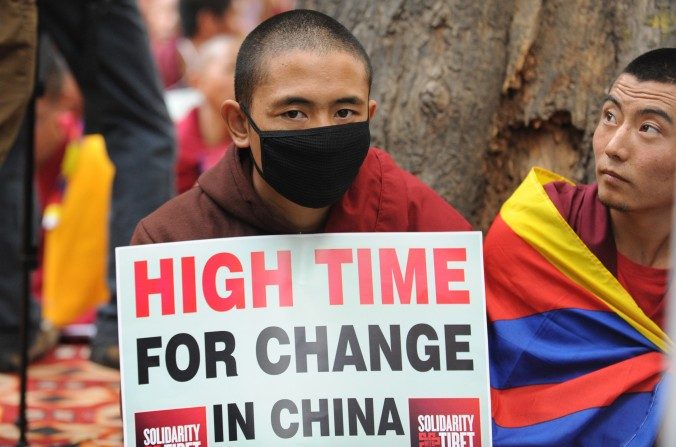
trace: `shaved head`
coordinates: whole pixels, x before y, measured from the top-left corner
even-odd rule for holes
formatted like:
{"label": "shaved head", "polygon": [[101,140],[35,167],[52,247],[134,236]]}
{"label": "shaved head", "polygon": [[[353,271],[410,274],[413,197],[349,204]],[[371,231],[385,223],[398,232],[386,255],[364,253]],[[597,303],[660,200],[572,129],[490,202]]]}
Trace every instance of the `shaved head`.
{"label": "shaved head", "polygon": [[631,75],[641,82],[653,81],[668,84],[676,84],[676,48],[659,48],[645,53],[639,56],[629,63],[622,73]]}
{"label": "shaved head", "polygon": [[372,69],[368,55],[357,39],[341,24],[331,17],[316,11],[299,9],[286,12],[272,17],[262,23],[249,34],[241,45],[237,59],[235,73],[235,100],[247,108],[251,108],[252,98],[256,87],[264,81],[267,74],[265,65],[269,59],[277,55],[294,51],[305,51],[325,54],[331,52],[345,52],[351,54],[355,59],[363,64],[366,78],[370,90],[372,75]]}

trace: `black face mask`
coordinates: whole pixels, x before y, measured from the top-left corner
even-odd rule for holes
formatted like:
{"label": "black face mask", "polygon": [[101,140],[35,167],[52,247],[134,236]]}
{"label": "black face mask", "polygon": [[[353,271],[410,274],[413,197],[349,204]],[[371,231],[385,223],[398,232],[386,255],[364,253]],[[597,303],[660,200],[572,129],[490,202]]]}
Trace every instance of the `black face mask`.
{"label": "black face mask", "polygon": [[369,121],[297,130],[261,131],[243,106],[240,106],[260,139],[262,168],[253,160],[255,168],[264,180],[277,192],[292,202],[307,208],[322,208],[337,202],[352,184],[367,154],[370,143]]}

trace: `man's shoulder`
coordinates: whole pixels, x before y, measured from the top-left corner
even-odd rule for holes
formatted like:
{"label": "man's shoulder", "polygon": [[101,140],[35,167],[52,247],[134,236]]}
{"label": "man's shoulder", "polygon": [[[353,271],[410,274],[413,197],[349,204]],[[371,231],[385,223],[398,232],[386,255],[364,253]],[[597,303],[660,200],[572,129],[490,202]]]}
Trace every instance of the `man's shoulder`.
{"label": "man's shoulder", "polygon": [[598,199],[598,186],[596,183],[590,184],[573,184],[562,181],[555,181],[543,185],[544,189],[550,199],[558,209],[560,214],[569,222],[579,213],[591,208],[600,208],[605,209],[605,207]]}
{"label": "man's shoulder", "polygon": [[[597,216],[605,213],[605,207],[598,199],[598,188],[596,184],[575,184],[568,181],[557,180],[538,185],[545,192],[548,199],[568,225],[577,233],[581,222],[587,224]],[[518,196],[519,206],[510,206],[510,215],[521,215],[529,220],[550,219],[560,222],[560,217],[556,217],[556,212],[550,212],[551,207],[537,204],[542,202],[529,200],[529,196],[519,195],[518,189],[509,200],[513,200]],[[504,206],[492,223],[487,236],[487,243],[501,239],[506,233],[511,233],[502,218]],[[533,188],[534,182],[524,183],[518,188],[523,188],[525,184]],[[535,197],[541,197],[537,193]]]}
{"label": "man's shoulder", "polygon": [[377,220],[376,227],[377,231],[466,231],[471,229],[469,223],[446,201],[431,188],[415,176],[398,165],[390,154],[379,148],[371,147],[364,164],[364,175],[355,185],[368,193],[373,200],[377,199]]}
{"label": "man's shoulder", "polygon": [[250,224],[230,213],[214,201],[198,184],[189,190],[169,200],[152,213],[140,221],[132,237],[131,244],[135,245],[228,237],[260,234],[260,230]]}
{"label": "man's shoulder", "polygon": [[381,148],[375,147],[371,147],[359,175],[365,174],[367,176],[376,180],[383,185],[382,194],[401,197],[401,193],[409,193],[413,190],[417,190],[424,195],[428,194],[433,195],[438,195],[435,191],[414,175],[397,164],[393,156]]}
{"label": "man's shoulder", "polygon": [[[564,231],[566,226],[573,230],[579,238],[587,247],[611,272],[615,272],[615,247],[610,224],[608,208],[598,198],[598,184],[575,184],[565,181],[553,181],[541,185],[556,211],[544,211],[549,207],[536,207],[539,212],[534,212],[534,208],[527,203],[523,203],[518,207],[512,207],[510,213],[532,213],[527,216],[527,220],[538,219],[548,219],[552,222],[556,222],[556,227]],[[495,249],[502,250],[503,242],[511,238],[512,230],[505,223],[499,214],[488,232],[484,246],[485,252],[492,253]],[[549,234],[545,237],[557,238],[556,234]]]}
{"label": "man's shoulder", "polygon": [[561,215],[594,255],[604,264],[609,271],[616,273],[616,251],[610,223],[609,210],[600,200],[598,194],[598,187],[597,183],[586,185],[582,184],[574,185],[561,185],[562,182],[553,182],[545,185],[545,190]]}
{"label": "man's shoulder", "polygon": [[198,216],[204,214],[203,210],[205,197],[203,191],[198,187],[193,187],[187,191],[169,200],[139,222],[132,237],[131,245],[166,242],[171,242],[194,239],[199,239],[197,232],[200,227],[196,221]]}

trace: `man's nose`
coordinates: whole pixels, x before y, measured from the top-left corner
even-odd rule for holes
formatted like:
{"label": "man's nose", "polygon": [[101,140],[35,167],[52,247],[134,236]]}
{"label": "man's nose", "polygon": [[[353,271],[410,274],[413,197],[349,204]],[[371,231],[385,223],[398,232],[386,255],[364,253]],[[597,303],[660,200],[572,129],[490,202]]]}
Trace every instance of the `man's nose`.
{"label": "man's nose", "polygon": [[611,158],[621,160],[625,160],[628,156],[630,152],[631,138],[631,129],[626,125],[622,125],[617,127],[615,131],[607,143],[604,149],[604,153]]}

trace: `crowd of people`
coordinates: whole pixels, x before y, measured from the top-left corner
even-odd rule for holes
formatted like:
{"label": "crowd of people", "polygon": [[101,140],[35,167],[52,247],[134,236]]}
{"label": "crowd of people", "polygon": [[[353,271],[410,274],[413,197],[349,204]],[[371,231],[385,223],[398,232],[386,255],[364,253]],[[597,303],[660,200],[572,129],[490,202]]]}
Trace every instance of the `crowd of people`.
{"label": "crowd of people", "polygon": [[[398,166],[384,150],[370,146],[369,122],[376,118],[377,102],[370,96],[373,67],[361,43],[337,20],[315,11],[292,9],[292,3],[197,0],[147,0],[139,3],[151,40],[132,2],[105,3],[98,9],[77,10],[101,25],[130,27],[123,39],[137,39],[137,47],[120,46],[121,34],[99,32],[97,41],[113,53],[139,62],[122,71],[100,59],[91,73],[92,49],[78,43],[67,11],[45,11],[53,42],[44,97],[39,101],[36,148],[41,202],[63,188],[65,143],[83,133],[102,132],[117,174],[112,186],[110,246],[270,234],[339,232],[469,231],[471,227],[464,217],[430,188]],[[487,234],[484,247],[494,444],[500,446],[551,445],[654,445],[660,429],[666,353],[671,345],[665,327],[676,161],[676,48],[661,48],[639,55],[618,74],[607,92],[593,139],[596,183],[581,185],[536,167],[503,206]],[[91,359],[110,366],[118,366],[114,275],[109,277],[110,301],[99,310]],[[53,330],[35,317],[33,344],[53,345]],[[15,150],[11,151],[0,172],[8,176]],[[0,354],[13,352],[0,337]],[[12,323],[2,325],[2,336],[12,330]],[[0,365],[5,370],[17,365],[9,360]],[[123,91],[115,77],[128,80]],[[0,303],[8,301],[5,287]],[[14,148],[25,144],[20,136]]]}
{"label": "crowd of people", "polygon": [[[38,61],[43,94],[37,99],[35,121],[36,208],[39,212],[39,265],[31,280],[31,359],[39,356],[53,347],[64,329],[72,334],[73,323],[84,323],[75,334],[92,335],[91,324],[96,320],[91,359],[113,368],[118,366],[114,247],[127,244],[137,221],[172,196],[192,188],[199,176],[222,157],[231,140],[220,114],[220,102],[233,96],[234,63],[242,37],[263,19],[294,7],[291,0],[147,0],[116,3],[103,1],[74,3],[72,18],[48,4],[40,11],[45,30],[40,36]],[[15,209],[16,219],[4,222],[5,240],[0,242],[11,254],[1,266],[0,293],[5,311],[0,324],[0,370],[16,370],[19,359],[15,337],[19,324],[20,259],[19,233],[22,167],[19,155],[28,145],[27,137],[21,134],[0,174],[8,209]],[[74,236],[81,228],[69,224],[69,209],[94,212],[90,203],[71,203],[79,197],[85,201],[95,198],[66,192],[75,182],[71,171],[77,164],[79,148],[67,149],[85,134],[101,133],[116,171],[113,182],[107,175],[92,176],[88,184],[77,187],[112,189],[114,195],[100,217],[106,221],[105,211],[112,216],[111,224],[90,226],[86,235]],[[59,252],[63,240],[85,247],[87,260],[57,264],[56,259],[72,259],[76,252]],[[68,275],[80,276],[79,293],[60,285]],[[101,57],[109,51],[132,64],[120,68]],[[94,243],[108,242],[101,268],[90,260],[100,258],[101,250],[93,251]],[[129,30],[129,34],[116,35],[115,25]],[[83,17],[89,26],[81,30],[77,17]],[[94,309],[107,299],[111,303],[100,308],[97,316]],[[140,201],[132,196],[148,192]],[[80,171],[92,170],[91,164]]]}

